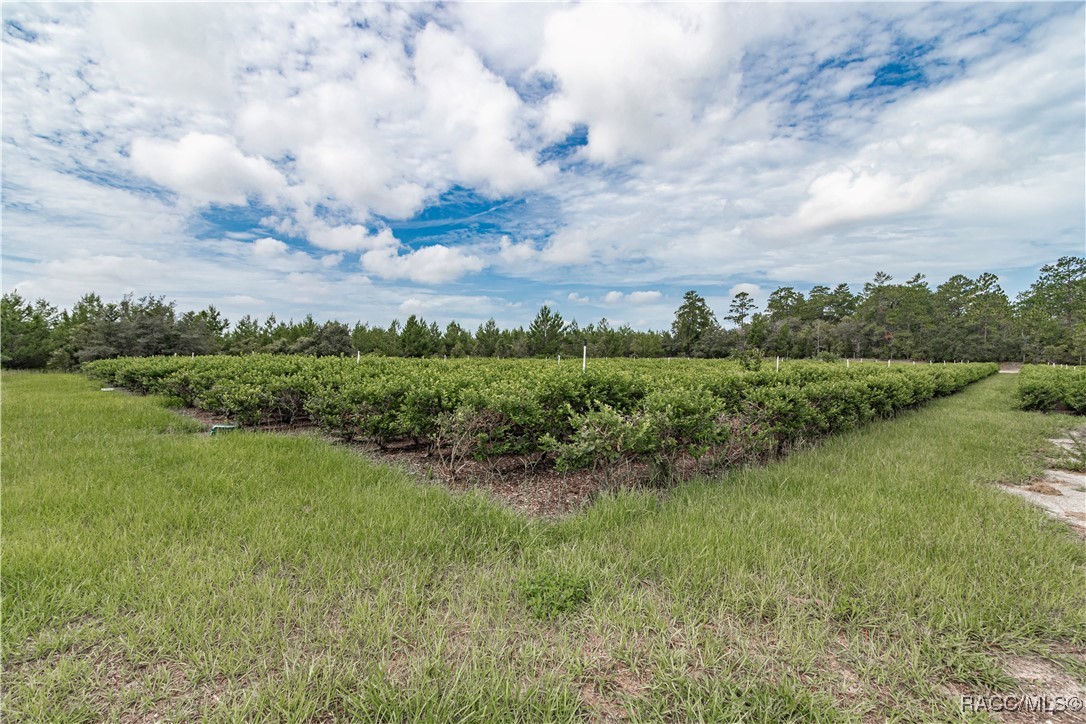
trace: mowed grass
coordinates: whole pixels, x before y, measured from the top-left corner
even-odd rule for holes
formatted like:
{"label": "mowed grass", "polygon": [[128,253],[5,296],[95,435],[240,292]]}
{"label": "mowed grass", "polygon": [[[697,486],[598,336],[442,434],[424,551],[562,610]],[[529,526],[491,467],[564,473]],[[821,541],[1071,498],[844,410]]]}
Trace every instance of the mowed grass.
{"label": "mowed grass", "polygon": [[1086,673],[1086,549],[1064,526],[990,484],[1035,473],[1047,438],[1072,425],[1070,417],[1015,411],[1013,376],[994,376],[953,397],[834,439],[771,465],[683,485],[662,501],[652,493],[612,495],[561,522],[530,520],[475,496],[451,494],[316,438],[244,432],[212,437],[156,400],[106,392],[80,377],[5,373],[3,380],[3,550],[2,713],[6,721],[76,721],[162,717],[169,720],[531,721],[608,720],[734,721],[951,720],[962,716],[954,692],[1014,692],[1007,657],[1027,654],[1051,659],[1081,681]]}

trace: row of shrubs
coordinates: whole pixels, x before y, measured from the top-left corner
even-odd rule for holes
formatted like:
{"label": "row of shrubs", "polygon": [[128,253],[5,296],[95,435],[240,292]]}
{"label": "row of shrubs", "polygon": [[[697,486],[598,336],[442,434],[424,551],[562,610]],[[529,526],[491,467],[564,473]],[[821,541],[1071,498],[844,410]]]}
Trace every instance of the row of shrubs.
{"label": "row of shrubs", "polygon": [[1023,408],[1028,410],[1051,411],[1067,411],[1078,414],[1086,414],[1086,367],[1063,367],[1036,365],[1025,365],[1021,368],[1018,378],[1018,397]]}
{"label": "row of shrubs", "polygon": [[133,391],[170,396],[182,404],[229,417],[242,425],[311,422],[344,440],[365,440],[383,447],[407,443],[426,447],[453,472],[466,460],[495,460],[511,454],[552,461],[560,470],[595,469],[605,473],[634,468],[654,479],[670,479],[680,471],[695,471],[764,459],[798,443],[852,428],[952,392],[997,370],[995,364],[915,365],[834,364],[805,361],[785,363],[780,369],[749,371],[734,363],[700,360],[595,360],[585,373],[578,366],[539,360],[414,360],[387,358],[342,359],[257,355],[245,357],[134,358],[99,361],[83,366],[89,374]]}

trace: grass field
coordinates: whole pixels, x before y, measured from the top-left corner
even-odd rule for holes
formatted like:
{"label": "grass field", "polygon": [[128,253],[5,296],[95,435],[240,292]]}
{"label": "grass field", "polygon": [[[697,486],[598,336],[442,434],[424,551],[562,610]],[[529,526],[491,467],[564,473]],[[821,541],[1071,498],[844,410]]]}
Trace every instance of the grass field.
{"label": "grass field", "polygon": [[243,433],[211,437],[155,400],[105,392],[81,377],[6,373],[3,378],[3,715],[6,721],[78,721],[108,719],[522,721],[605,719],[708,721],[952,720],[961,716],[954,693],[1015,692],[1009,661],[1022,655],[1050,660],[1081,682],[1086,678],[1086,548],[1061,525],[989,483],[1024,479],[1036,470],[1046,439],[1073,422],[1064,416],[1016,411],[1013,375],[995,376],[921,409],[838,437],[772,465],[682,485],[663,500],[651,493],[615,495],[560,521],[531,520],[471,495],[453,495],[314,437]]}

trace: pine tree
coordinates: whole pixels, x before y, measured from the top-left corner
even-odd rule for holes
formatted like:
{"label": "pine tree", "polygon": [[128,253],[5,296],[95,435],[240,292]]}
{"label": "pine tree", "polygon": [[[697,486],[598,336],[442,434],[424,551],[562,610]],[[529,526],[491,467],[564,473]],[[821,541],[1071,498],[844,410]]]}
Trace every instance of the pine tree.
{"label": "pine tree", "polygon": [[673,344],[676,352],[685,355],[690,355],[702,339],[719,326],[715,316],[703,297],[697,294],[693,289],[684,294],[682,305],[677,309],[672,327]]}

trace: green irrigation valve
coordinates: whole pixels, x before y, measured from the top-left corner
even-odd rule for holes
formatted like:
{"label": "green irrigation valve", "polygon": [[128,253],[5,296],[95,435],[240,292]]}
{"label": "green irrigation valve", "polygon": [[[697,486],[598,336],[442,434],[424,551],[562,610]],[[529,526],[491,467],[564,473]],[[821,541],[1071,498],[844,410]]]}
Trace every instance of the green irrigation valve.
{"label": "green irrigation valve", "polygon": [[217,433],[235,430],[237,426],[233,425],[226,425],[218,424],[212,426],[210,430],[210,435],[216,435]]}

